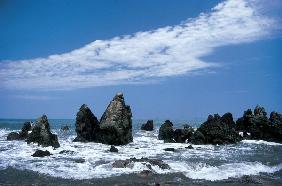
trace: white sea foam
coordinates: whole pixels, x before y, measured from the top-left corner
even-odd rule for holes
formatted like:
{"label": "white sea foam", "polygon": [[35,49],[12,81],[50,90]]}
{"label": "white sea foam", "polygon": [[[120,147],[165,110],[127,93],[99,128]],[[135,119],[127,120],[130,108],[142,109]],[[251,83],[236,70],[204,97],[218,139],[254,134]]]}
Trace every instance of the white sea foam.
{"label": "white sea foam", "polygon": [[243,143],[256,144],[272,145],[282,145],[281,143],[270,142],[262,140],[242,140]]}
{"label": "white sea foam", "polygon": [[[165,143],[157,139],[157,131],[151,132],[138,131],[134,136],[133,142],[124,146],[118,146],[119,153],[113,153],[109,152],[110,145],[95,143],[86,143],[72,142],[75,136],[62,137],[58,131],[61,147],[57,149],[50,147],[43,148],[36,145],[38,144],[28,144],[23,141],[6,141],[6,137],[9,131],[0,129],[0,169],[6,169],[8,166],[23,170],[30,170],[56,177],[79,179],[85,179],[109,177],[139,172],[143,170],[148,170],[148,166],[141,162],[135,162],[131,168],[113,168],[112,163],[117,160],[122,160],[135,157],[138,158],[145,157],[155,159],[160,159],[169,164],[171,170],[165,170],[161,169],[157,166],[151,165],[152,171],[159,174],[181,172],[186,176],[193,179],[217,180],[226,179],[230,177],[239,177],[243,175],[254,175],[262,172],[271,173],[280,170],[282,165],[269,166],[260,162],[243,162],[242,157],[249,155],[254,155],[256,148],[253,148],[253,144],[246,140],[242,143],[235,145],[218,146],[208,145],[193,145],[194,149],[185,149],[189,144],[171,143]],[[49,157],[35,158],[31,156],[36,149],[48,150],[53,154]],[[163,150],[166,148],[175,148],[177,152],[168,152]],[[76,163],[76,159],[84,159],[85,163]],[[70,153],[60,154],[61,150],[73,151]],[[210,162],[206,165],[202,162]]]}

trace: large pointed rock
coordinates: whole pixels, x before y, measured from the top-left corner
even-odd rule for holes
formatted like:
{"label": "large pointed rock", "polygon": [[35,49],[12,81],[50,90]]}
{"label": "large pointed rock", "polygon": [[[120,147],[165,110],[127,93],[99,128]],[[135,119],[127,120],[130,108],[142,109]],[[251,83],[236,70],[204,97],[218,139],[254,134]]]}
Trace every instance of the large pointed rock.
{"label": "large pointed rock", "polygon": [[51,146],[55,148],[61,147],[58,141],[57,135],[51,133],[50,128],[50,126],[46,115],[44,115],[37,120],[35,125],[30,134],[28,134],[27,139],[27,143],[32,143],[30,142],[37,143],[40,145],[44,147]]}
{"label": "large pointed rock", "polygon": [[113,99],[108,106],[106,110],[102,116],[100,122],[100,135],[98,136],[98,140],[102,143],[113,145],[124,145],[129,143],[133,141],[132,132],[132,115],[131,111],[130,106],[125,104],[124,98],[122,93],[118,93]]}
{"label": "large pointed rock", "polygon": [[98,140],[96,138],[97,134],[99,131],[99,122],[87,105],[83,104],[80,108],[77,114],[76,118],[76,122],[75,124],[77,136],[74,140],[74,142],[79,142],[77,141],[84,142],[90,141],[94,141]]}

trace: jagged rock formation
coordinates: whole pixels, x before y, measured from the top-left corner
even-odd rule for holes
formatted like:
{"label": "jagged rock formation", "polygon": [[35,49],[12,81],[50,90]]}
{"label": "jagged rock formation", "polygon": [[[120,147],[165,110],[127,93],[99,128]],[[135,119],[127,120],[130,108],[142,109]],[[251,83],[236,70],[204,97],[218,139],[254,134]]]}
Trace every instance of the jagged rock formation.
{"label": "jagged rock formation", "polygon": [[238,132],[243,132],[244,139],[245,138],[255,139],[258,140],[262,140],[278,142],[282,143],[282,115],[276,112],[272,112],[269,119],[267,116],[267,114],[264,108],[259,106],[256,106],[253,113],[251,109],[246,110],[244,113],[243,117],[239,118],[236,122],[236,128]]}
{"label": "jagged rock formation", "polygon": [[173,134],[174,141],[177,143],[184,143],[190,140],[194,132],[194,130],[190,125],[186,124],[183,129],[176,129]]}
{"label": "jagged rock formation", "polygon": [[129,106],[125,104],[124,98],[122,93],[118,93],[113,99],[108,106],[106,110],[102,116],[99,122],[92,112],[86,105],[82,105],[77,115],[76,122],[76,126],[77,138],[73,141],[80,141],[85,142],[90,141],[113,145],[124,145],[129,143],[133,141],[132,132],[132,115],[131,110]]}
{"label": "jagged rock formation", "polygon": [[142,124],[141,129],[142,130],[149,131],[153,131],[154,130],[153,121],[154,120],[149,120],[144,124]]}
{"label": "jagged rock formation", "polygon": [[226,113],[221,117],[217,114],[213,115],[215,116],[209,115],[209,116],[206,122],[203,123],[197,130],[197,136],[194,136],[191,140],[192,143],[197,144],[230,144],[238,142],[242,139],[240,135],[235,130],[235,124],[233,120],[233,117],[231,113]]}
{"label": "jagged rock formation", "polygon": [[74,140],[75,142],[78,141],[84,142],[91,141],[96,141],[97,139],[97,137],[96,136],[99,131],[99,122],[97,119],[88,107],[87,105],[83,104],[80,108],[77,114],[76,118],[76,122],[75,124],[77,136]]}
{"label": "jagged rock formation", "polygon": [[171,143],[175,142],[173,138],[174,131],[173,128],[173,124],[170,120],[166,120],[164,124],[162,124],[159,130],[158,139],[160,140],[164,140],[164,142]]}
{"label": "jagged rock formation", "polygon": [[31,122],[25,122],[23,125],[23,126],[20,132],[19,133],[17,132],[12,132],[8,134],[7,139],[8,141],[13,140],[23,140],[27,138],[28,134],[28,133],[31,129],[32,127]]}
{"label": "jagged rock formation", "polygon": [[100,122],[100,130],[101,135],[99,137],[99,141],[106,144],[115,145],[123,145],[128,144],[128,143],[133,141],[132,132],[132,115],[131,110],[129,105],[125,105],[125,103],[124,98],[122,93],[118,93],[113,99],[108,106],[106,110],[102,116]]}
{"label": "jagged rock formation", "polygon": [[30,142],[37,143],[40,145],[44,147],[51,146],[55,148],[61,147],[58,141],[57,135],[53,134],[50,132],[50,128],[47,117],[46,115],[41,116],[36,122],[35,126],[33,127],[32,131],[27,137],[27,143],[32,143]]}

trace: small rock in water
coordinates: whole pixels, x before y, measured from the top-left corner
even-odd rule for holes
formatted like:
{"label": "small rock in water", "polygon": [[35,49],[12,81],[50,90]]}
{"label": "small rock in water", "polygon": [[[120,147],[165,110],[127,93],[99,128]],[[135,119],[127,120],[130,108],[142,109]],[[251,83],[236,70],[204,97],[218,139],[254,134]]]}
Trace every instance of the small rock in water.
{"label": "small rock in water", "polygon": [[86,160],[81,158],[79,159],[75,159],[74,162],[77,163],[84,163],[85,161]]}
{"label": "small rock in water", "polygon": [[12,132],[8,134],[7,139],[9,141],[16,140],[20,140],[21,138],[20,134],[16,132]]}
{"label": "small rock in water", "polygon": [[70,126],[66,125],[60,128],[62,129],[60,130],[65,131],[69,131],[69,127]]}
{"label": "small rock in water", "polygon": [[187,149],[194,149],[192,145],[187,146],[189,147],[184,147]]}
{"label": "small rock in water", "polygon": [[163,149],[166,151],[170,151],[174,152],[176,150],[173,148],[167,148]]}
{"label": "small rock in water", "polygon": [[69,150],[63,150],[58,153],[60,154],[74,154],[76,152]]}
{"label": "small rock in water", "polygon": [[153,120],[149,120],[144,124],[142,124],[141,129],[142,130],[149,131],[153,131],[154,129],[153,124]]}
{"label": "small rock in water", "polygon": [[110,150],[110,152],[118,152],[118,150],[115,146],[111,145]]}
{"label": "small rock in water", "polygon": [[36,150],[36,152],[31,156],[36,157],[41,157],[50,156],[51,154],[49,151],[45,150],[46,151],[40,150]]}
{"label": "small rock in water", "polygon": [[157,166],[162,169],[170,169],[170,166],[162,161],[162,160],[153,159],[143,158],[138,159],[136,158],[129,158],[131,159],[122,160],[118,160],[116,161],[111,165],[115,168],[132,168],[135,162],[141,162],[148,163],[152,165]]}

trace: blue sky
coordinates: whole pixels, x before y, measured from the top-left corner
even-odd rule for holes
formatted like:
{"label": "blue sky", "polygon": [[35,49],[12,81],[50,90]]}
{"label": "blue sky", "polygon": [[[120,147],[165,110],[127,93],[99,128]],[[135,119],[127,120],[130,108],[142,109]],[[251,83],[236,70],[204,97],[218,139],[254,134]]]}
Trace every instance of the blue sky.
{"label": "blue sky", "polygon": [[270,2],[265,0],[242,0],[214,1],[183,0],[171,1],[151,0],[137,1],[122,0],[92,1],[4,1],[0,3],[0,118],[34,118],[45,113],[51,118],[74,118],[79,106],[85,102],[99,118],[116,92],[123,91],[127,103],[131,105],[134,118],[173,119],[189,119],[197,117],[205,117],[209,114],[231,112],[236,116],[240,116],[244,110],[257,104],[265,106],[268,112],[274,110],[282,112],[282,75],[281,52],[282,44],[281,31],[282,3],[276,0]]}

